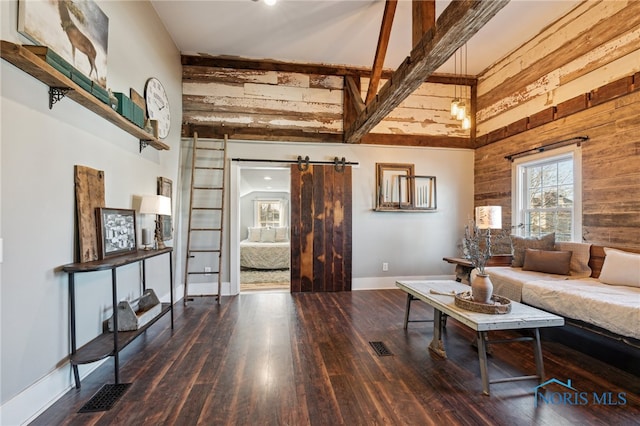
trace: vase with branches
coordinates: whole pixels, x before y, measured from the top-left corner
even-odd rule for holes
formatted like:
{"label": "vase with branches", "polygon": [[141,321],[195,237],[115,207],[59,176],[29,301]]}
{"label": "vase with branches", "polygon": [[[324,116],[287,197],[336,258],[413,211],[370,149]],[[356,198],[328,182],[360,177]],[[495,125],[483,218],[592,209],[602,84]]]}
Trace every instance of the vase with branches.
{"label": "vase with branches", "polygon": [[485,267],[492,255],[491,248],[491,238],[490,229],[487,229],[486,233],[483,233],[473,221],[465,227],[465,232],[463,240],[463,252],[464,258],[470,261],[474,267],[478,270],[478,274],[482,275],[486,275]]}
{"label": "vase with branches", "polygon": [[466,259],[469,260],[477,271],[477,275],[471,280],[472,296],[474,301],[480,303],[491,303],[491,299],[493,294],[493,285],[488,275],[485,270],[487,263],[492,256],[491,247],[491,233],[489,228],[483,233],[481,229],[473,221],[465,227],[465,232],[463,240],[463,254]]}

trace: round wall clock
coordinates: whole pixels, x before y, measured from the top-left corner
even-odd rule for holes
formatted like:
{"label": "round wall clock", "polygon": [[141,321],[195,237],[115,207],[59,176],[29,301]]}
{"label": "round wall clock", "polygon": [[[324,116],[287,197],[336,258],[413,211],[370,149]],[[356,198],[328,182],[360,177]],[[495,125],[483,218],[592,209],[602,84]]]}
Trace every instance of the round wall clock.
{"label": "round wall clock", "polygon": [[158,124],[158,134],[159,138],[166,138],[169,132],[170,126],[170,110],[168,97],[162,83],[156,78],[149,78],[146,83],[145,88],[145,99],[148,118],[153,120],[157,120]]}

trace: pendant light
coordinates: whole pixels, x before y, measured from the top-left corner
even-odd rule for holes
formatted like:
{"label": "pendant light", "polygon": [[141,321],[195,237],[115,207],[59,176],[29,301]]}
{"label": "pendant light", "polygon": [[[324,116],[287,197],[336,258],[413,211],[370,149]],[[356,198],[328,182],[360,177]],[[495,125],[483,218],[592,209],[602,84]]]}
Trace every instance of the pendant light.
{"label": "pendant light", "polygon": [[470,115],[466,115],[463,120],[462,123],[462,128],[463,130],[467,130],[470,129],[471,125]]}
{"label": "pendant light", "polygon": [[[454,87],[454,98],[451,102],[451,106],[450,110],[452,119],[453,118],[457,118],[458,111],[458,107],[460,102],[460,100],[457,96],[457,84],[455,84]],[[454,75],[457,75],[457,51],[454,55]]]}

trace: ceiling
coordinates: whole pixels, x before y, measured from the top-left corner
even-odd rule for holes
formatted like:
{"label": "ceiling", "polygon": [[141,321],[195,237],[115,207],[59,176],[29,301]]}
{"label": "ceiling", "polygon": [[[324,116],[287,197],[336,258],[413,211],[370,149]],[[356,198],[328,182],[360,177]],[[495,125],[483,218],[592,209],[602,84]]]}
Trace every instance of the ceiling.
{"label": "ceiling", "polygon": [[240,195],[243,196],[254,191],[273,192],[289,192],[290,182],[290,171],[289,166],[279,167],[267,167],[263,166],[253,167],[246,167],[244,166],[240,168]]}
{"label": "ceiling", "polygon": [[[216,56],[233,56],[255,59],[274,59],[279,61],[372,67],[385,0],[280,0],[273,6],[269,6],[262,0],[218,0],[214,1],[194,0],[150,0],[179,50],[185,54],[206,54]],[[545,27],[566,13],[577,4],[580,0],[512,0],[468,42],[467,74],[477,75],[501,58],[537,34]],[[395,16],[384,68],[395,70],[411,51],[411,0],[399,0]],[[442,73],[454,73],[454,62],[452,58],[436,72]],[[436,0],[436,15],[440,14],[451,1]],[[459,62],[456,73],[461,73]]]}

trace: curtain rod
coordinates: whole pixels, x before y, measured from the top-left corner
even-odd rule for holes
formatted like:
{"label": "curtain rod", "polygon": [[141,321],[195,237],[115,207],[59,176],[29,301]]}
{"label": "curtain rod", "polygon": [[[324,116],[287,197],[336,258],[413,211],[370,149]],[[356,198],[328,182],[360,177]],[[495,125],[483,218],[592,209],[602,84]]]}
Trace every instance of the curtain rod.
{"label": "curtain rod", "polygon": [[589,136],[578,136],[572,138],[555,142],[538,147],[519,152],[505,156],[504,158],[512,162],[516,158],[517,158],[529,155],[535,153],[543,152],[550,148],[557,148],[569,145],[575,143],[580,146],[582,142],[589,140]]}

